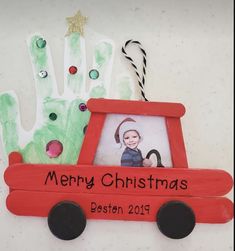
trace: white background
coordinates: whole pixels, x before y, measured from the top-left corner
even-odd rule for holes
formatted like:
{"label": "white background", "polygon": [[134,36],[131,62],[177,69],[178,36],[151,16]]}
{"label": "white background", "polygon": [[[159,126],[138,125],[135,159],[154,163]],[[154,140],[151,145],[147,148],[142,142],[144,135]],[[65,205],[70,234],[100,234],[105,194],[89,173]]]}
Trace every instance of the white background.
{"label": "white background", "polygon": [[[33,125],[35,117],[35,97],[32,71],[28,56],[25,40],[30,33],[39,32],[45,35],[50,44],[55,65],[55,69],[61,92],[63,88],[63,37],[66,31],[65,17],[72,16],[79,8],[89,19],[89,28],[106,35],[114,40],[118,50],[127,39],[135,39],[141,41],[147,53],[147,75],[146,94],[150,101],[158,101],[181,102],[186,106],[187,111],[182,121],[188,160],[191,167],[221,168],[233,175],[233,159],[232,155],[233,145],[233,69],[233,0],[227,0],[119,0],[103,0],[97,1],[93,0],[49,0],[34,1],[30,0],[0,0],[0,92],[14,89],[19,97],[22,113],[23,126],[28,129]],[[155,223],[100,221],[89,221],[86,230],[80,238],[69,242],[59,240],[53,237],[47,227],[45,218],[18,217],[9,213],[5,207],[5,198],[7,194],[7,189],[2,177],[4,166],[0,158],[0,251],[7,251],[88,250],[125,250],[129,251],[144,250],[180,251],[184,250],[197,251],[201,250],[210,251],[224,251],[233,250],[233,221],[226,224],[218,225],[197,224],[191,236],[181,240],[172,240],[165,237],[157,230]],[[119,73],[118,65],[114,70],[114,75]],[[121,58],[121,54],[117,53],[116,57]],[[232,192],[227,196],[232,198]],[[124,59],[123,64],[127,65]]]}

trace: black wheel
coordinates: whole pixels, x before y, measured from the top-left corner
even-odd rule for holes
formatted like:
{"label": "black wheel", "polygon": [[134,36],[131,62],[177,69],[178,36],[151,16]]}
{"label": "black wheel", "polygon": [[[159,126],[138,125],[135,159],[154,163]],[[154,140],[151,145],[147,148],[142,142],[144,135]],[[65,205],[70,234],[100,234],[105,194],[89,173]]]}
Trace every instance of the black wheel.
{"label": "black wheel", "polygon": [[84,230],[86,226],[86,219],[85,215],[83,211],[79,205],[73,202],[68,201],[64,201],[57,204],[53,207],[49,213],[48,218],[48,225],[50,229],[51,232],[58,238],[64,240],[71,240],[76,238],[81,235]]}
{"label": "black wheel", "polygon": [[158,212],[156,217],[157,223],[158,226],[161,232],[166,236],[173,239],[179,239],[183,238],[187,236],[191,233],[195,226],[195,216],[193,211],[189,206],[182,202],[178,201],[171,201],[162,205]]}

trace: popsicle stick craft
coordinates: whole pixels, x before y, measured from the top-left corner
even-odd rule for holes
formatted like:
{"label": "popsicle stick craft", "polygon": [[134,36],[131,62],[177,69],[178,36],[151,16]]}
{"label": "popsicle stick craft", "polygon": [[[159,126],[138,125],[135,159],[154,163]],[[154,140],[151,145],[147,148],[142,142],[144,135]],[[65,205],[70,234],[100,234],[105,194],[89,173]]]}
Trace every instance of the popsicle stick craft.
{"label": "popsicle stick craft", "polygon": [[[185,113],[185,107],[178,103],[151,102],[147,99],[144,89],[144,80],[136,69],[141,94],[143,101],[109,99],[99,98],[89,98],[78,104],[81,112],[88,111],[87,127],[76,126],[80,123],[77,119],[71,125],[70,130],[82,130],[84,135],[79,141],[72,144],[68,149],[65,156],[62,150],[61,155],[67,158],[71,155],[77,154],[75,163],[55,161],[39,162],[27,161],[22,152],[17,148],[9,154],[9,165],[4,174],[5,181],[10,190],[6,201],[7,207],[12,213],[22,216],[30,216],[47,217],[50,230],[57,237],[64,240],[71,240],[81,235],[85,229],[87,220],[92,219],[139,221],[155,222],[161,232],[166,236],[173,239],[179,239],[184,238],[192,232],[196,223],[225,223],[233,219],[233,203],[224,196],[232,189],[233,183],[231,175],[223,170],[203,168],[191,168],[188,163],[181,124],[181,119]],[[69,75],[66,79],[68,92],[81,91],[83,86],[75,84],[85,80],[81,76],[76,79]],[[132,42],[140,47],[144,57],[144,66],[143,71],[145,76],[146,54],[139,42],[131,40],[125,44],[123,52],[133,66],[133,61],[126,52],[126,46]],[[45,156],[49,151],[52,159],[61,149],[56,147],[51,149],[42,141]],[[104,93],[102,81],[95,86],[93,93]],[[89,73],[94,77],[99,75],[94,71]],[[75,73],[77,68],[71,68],[69,72]],[[55,117],[51,109],[50,116]],[[32,42],[37,43],[37,39]]]}

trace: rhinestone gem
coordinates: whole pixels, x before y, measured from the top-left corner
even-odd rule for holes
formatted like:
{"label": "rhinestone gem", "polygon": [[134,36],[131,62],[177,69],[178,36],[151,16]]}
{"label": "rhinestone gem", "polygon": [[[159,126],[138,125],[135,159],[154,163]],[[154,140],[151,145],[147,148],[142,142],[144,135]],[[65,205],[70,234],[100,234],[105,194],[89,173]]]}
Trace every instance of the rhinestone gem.
{"label": "rhinestone gem", "polygon": [[85,103],[80,103],[79,106],[80,111],[84,112],[85,111],[87,110],[87,107]]}
{"label": "rhinestone gem", "polygon": [[63,146],[61,142],[57,140],[53,140],[49,142],[48,142],[46,146],[46,151],[47,155],[51,158],[57,158],[63,151]]}
{"label": "rhinestone gem", "polygon": [[96,69],[92,69],[91,71],[90,69],[89,76],[90,78],[94,80],[98,78],[99,77],[99,73]]}
{"label": "rhinestone gem", "polygon": [[57,118],[57,114],[55,113],[51,113],[50,112],[49,117],[52,121],[55,121]]}
{"label": "rhinestone gem", "polygon": [[72,75],[77,73],[77,67],[75,66],[70,66],[69,69],[70,74],[72,74]]}
{"label": "rhinestone gem", "polygon": [[37,74],[42,78],[46,78],[48,75],[47,71],[43,70],[42,70]]}
{"label": "rhinestone gem", "polygon": [[36,42],[37,47],[40,48],[44,48],[46,45],[46,40],[42,39],[44,38],[39,38]]}

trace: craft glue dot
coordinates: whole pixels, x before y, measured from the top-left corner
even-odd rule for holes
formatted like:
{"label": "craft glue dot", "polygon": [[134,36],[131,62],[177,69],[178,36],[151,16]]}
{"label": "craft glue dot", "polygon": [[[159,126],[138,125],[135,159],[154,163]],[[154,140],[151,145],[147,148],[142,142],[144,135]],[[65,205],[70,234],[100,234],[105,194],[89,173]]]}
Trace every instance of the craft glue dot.
{"label": "craft glue dot", "polygon": [[63,151],[63,146],[61,142],[57,140],[53,140],[49,142],[48,142],[46,146],[46,151],[47,155],[51,158],[57,158]]}

